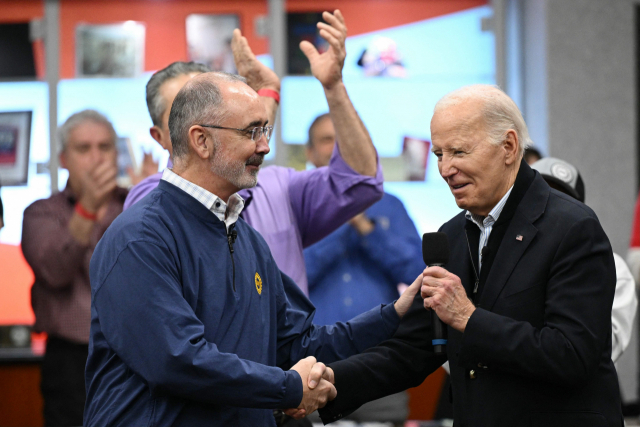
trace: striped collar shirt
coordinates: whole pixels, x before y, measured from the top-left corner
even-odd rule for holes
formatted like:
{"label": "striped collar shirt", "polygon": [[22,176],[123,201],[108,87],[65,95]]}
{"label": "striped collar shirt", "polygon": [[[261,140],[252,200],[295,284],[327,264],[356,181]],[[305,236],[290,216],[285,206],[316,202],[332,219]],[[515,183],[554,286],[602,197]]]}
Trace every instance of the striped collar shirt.
{"label": "striped collar shirt", "polygon": [[224,222],[228,232],[230,226],[236,222],[244,207],[244,199],[236,193],[231,195],[227,204],[221,198],[199,186],[181,177],[175,173],[168,167],[164,171],[161,179],[179,188],[197,200],[215,215],[220,221]]}
{"label": "striped collar shirt", "polygon": [[478,226],[481,232],[478,251],[479,255],[479,267],[478,272],[481,272],[482,262],[482,249],[487,245],[492,228],[495,223],[498,219],[506,203],[513,188],[513,185],[503,197],[489,213],[486,217],[473,214],[468,211],[465,214],[466,219],[470,220]]}

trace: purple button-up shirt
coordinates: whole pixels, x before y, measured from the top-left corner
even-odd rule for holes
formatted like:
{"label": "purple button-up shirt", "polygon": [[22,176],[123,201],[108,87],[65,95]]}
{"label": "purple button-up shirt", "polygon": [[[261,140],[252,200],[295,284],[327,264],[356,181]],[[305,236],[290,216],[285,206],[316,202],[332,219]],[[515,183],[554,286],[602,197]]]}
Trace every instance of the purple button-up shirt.
{"label": "purple button-up shirt", "polygon": [[[383,191],[383,178],[379,163],[376,177],[363,176],[354,171],[342,158],[336,143],[329,166],[307,171],[296,171],[290,168],[270,166],[260,170],[258,183],[255,187],[242,190],[238,193],[245,199],[245,208],[241,216],[264,237],[280,270],[292,278],[299,287],[308,295],[307,277],[302,249],[318,241],[332,232],[352,217],[363,211],[382,197]],[[162,172],[147,178],[131,189],[124,205],[125,210],[155,188],[162,177]]]}

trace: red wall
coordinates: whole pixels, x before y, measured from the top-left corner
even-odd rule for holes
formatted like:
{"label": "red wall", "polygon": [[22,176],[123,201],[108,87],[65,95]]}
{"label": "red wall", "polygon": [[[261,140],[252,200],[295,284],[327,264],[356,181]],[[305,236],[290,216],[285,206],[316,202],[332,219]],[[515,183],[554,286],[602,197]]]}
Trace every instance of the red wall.
{"label": "red wall", "polygon": [[[187,59],[185,20],[190,13],[234,13],[239,15],[242,30],[256,54],[268,53],[268,42],[266,38],[258,38],[254,32],[254,21],[256,17],[267,14],[267,0],[261,0],[128,0],[60,0],[60,23],[61,27],[60,44],[60,78],[72,78],[75,74],[75,28],[78,23],[91,23],[95,24],[119,22],[132,20],[144,22],[146,26],[145,69],[149,71],[160,69],[174,61]],[[486,0],[288,0],[287,11],[295,12],[341,9],[346,19],[350,36],[404,24],[487,4]],[[43,0],[0,0],[0,22],[28,21],[33,18],[43,16]],[[39,76],[43,75],[43,67],[38,65]],[[42,58],[38,58],[37,64],[42,64]]]}

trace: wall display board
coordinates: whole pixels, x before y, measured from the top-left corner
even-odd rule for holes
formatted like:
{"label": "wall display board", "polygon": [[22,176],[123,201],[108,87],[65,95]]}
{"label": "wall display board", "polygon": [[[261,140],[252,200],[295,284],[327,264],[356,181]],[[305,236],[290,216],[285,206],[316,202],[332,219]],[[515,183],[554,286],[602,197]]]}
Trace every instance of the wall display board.
{"label": "wall display board", "polygon": [[236,73],[236,70],[231,49],[231,41],[234,29],[239,28],[239,19],[237,15],[233,14],[190,14],[186,20],[186,30],[189,60],[205,64],[215,71],[222,71],[230,73]]}
{"label": "wall display board", "polygon": [[76,27],[76,76],[81,77],[134,77],[140,75],[144,69],[144,56],[145,26],[141,22],[127,21],[122,23],[103,25],[93,25],[81,24]]}
{"label": "wall display board", "polygon": [[19,112],[0,112],[0,184],[4,186],[26,184],[28,179],[29,154],[32,111],[21,111]]}

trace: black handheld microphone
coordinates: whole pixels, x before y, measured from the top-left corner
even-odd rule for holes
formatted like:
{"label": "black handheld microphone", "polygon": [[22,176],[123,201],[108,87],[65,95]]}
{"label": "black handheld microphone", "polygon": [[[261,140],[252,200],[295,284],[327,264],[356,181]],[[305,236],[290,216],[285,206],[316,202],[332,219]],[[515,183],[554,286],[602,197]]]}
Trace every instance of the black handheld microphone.
{"label": "black handheld microphone", "polygon": [[[427,266],[443,266],[449,261],[449,245],[447,235],[441,232],[435,232],[433,233],[426,233],[423,235],[422,246],[423,260]],[[432,342],[435,354],[442,354],[446,352],[447,336],[447,330],[445,325],[438,317],[435,310],[431,309],[431,322]]]}

